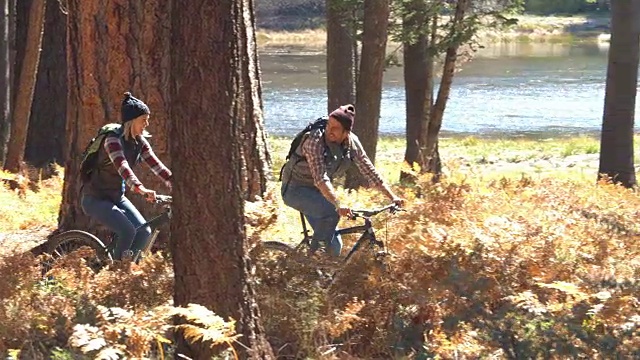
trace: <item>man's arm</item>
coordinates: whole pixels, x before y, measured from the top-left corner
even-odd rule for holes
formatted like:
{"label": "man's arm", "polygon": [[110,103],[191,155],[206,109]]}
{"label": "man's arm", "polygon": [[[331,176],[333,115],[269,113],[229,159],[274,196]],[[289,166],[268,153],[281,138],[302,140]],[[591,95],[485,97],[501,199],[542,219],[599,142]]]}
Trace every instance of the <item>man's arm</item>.
{"label": "man's arm", "polygon": [[370,187],[374,187],[380,191],[391,200],[399,205],[403,205],[404,201],[395,194],[381,176],[369,158],[356,135],[352,135],[353,139],[352,143],[355,153],[354,161],[359,171],[368,183]]}
{"label": "man's arm", "polygon": [[325,151],[324,141],[319,133],[313,133],[308,135],[303,144],[301,150],[307,161],[313,180],[315,186],[319,189],[323,196],[337,208],[339,208],[339,201],[334,188],[327,173],[326,165],[324,162],[324,149]]}

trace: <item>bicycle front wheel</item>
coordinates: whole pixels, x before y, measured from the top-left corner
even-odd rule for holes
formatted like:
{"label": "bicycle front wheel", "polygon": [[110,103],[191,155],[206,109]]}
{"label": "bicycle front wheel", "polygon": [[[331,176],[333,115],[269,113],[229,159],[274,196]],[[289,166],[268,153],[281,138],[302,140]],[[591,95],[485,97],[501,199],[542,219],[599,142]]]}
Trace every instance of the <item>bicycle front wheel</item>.
{"label": "bicycle front wheel", "polygon": [[54,265],[67,255],[84,247],[88,247],[95,252],[95,255],[90,255],[83,257],[90,268],[96,272],[100,270],[111,258],[104,245],[100,239],[90,233],[78,230],[71,230],[59,234],[50,239],[46,245],[46,253],[50,256],[43,262],[43,272],[45,273],[52,269]]}

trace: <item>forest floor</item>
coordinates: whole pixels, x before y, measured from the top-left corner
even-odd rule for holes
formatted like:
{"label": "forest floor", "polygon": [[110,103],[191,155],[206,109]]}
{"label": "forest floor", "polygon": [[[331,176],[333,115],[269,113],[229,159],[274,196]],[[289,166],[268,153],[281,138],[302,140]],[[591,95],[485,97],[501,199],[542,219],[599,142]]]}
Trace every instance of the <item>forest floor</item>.
{"label": "forest floor", "polygon": [[[329,290],[320,285],[312,264],[292,262],[283,267],[268,257],[254,257],[257,300],[263,328],[279,357],[326,359],[351,358],[546,358],[551,352],[562,358],[638,358],[640,346],[639,282],[640,274],[640,199],[637,192],[596,181],[599,149],[598,137],[579,136],[549,139],[491,139],[471,137],[442,137],[440,147],[445,174],[437,185],[422,175],[412,185],[398,184],[398,175],[404,168],[404,139],[380,138],[375,164],[397,193],[407,199],[406,212],[373,218],[377,239],[382,240],[390,254],[383,269],[368,256],[355,256],[336,276]],[[98,358],[97,352],[129,354],[129,358],[161,358],[174,348],[173,318],[166,315],[174,297],[173,263],[163,252],[150,256],[140,264],[117,263],[96,274],[83,265],[81,254],[71,255],[51,271],[54,281],[42,281],[38,259],[21,252],[42,241],[56,225],[64,174],[61,170],[57,176],[21,187],[0,186],[0,310],[0,358],[19,351],[22,358]],[[300,222],[297,211],[284,207],[277,189],[280,184],[272,180],[263,199],[245,205],[248,246],[268,239],[290,242],[300,237]],[[376,207],[385,201],[378,191],[361,190],[350,192],[338,187],[337,193],[347,206],[362,208]],[[279,170],[291,138],[269,138],[274,173]],[[3,183],[25,183],[14,174],[0,173]],[[357,238],[351,234],[343,237],[345,248],[352,247]],[[210,318],[198,308],[192,319]],[[158,350],[159,339],[170,346]],[[340,226],[354,223],[344,218]]]}

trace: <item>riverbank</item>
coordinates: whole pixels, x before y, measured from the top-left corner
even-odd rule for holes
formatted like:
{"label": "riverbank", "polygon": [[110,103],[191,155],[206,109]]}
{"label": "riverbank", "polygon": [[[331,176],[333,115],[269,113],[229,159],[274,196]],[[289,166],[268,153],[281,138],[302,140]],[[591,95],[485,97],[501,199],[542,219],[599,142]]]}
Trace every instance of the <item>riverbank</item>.
{"label": "riverbank", "polygon": [[[596,178],[599,161],[599,136],[582,136],[541,139],[487,139],[469,136],[441,138],[440,149],[445,175],[455,177],[467,177],[471,180],[483,181],[515,176],[565,178],[581,181],[593,182]],[[378,143],[376,158],[376,165],[385,178],[392,182],[397,182],[405,151],[405,139],[396,137],[383,137]],[[291,140],[289,137],[276,137],[268,139],[272,154],[274,174],[280,170]],[[636,153],[640,152],[640,136],[635,136]]]}
{"label": "riverbank", "polygon": [[[577,181],[593,182],[597,172],[599,148],[599,138],[591,136],[580,136],[557,139],[536,140],[532,139],[486,139],[471,136],[463,137],[442,138],[440,146],[445,173],[451,177],[461,176],[480,181],[516,176],[571,178]],[[37,193],[27,189],[21,193],[0,185],[0,233],[30,229],[55,228],[63,183],[62,177],[54,177],[39,184]],[[384,137],[379,140],[376,162],[378,168],[386,179],[393,183],[397,183],[405,151],[405,139],[396,137]],[[273,173],[275,180],[289,148],[291,137],[270,137],[268,141],[273,161]],[[640,135],[634,140],[637,145],[635,152],[640,152]],[[9,178],[14,175],[4,173],[3,178]]]}
{"label": "riverbank", "polygon": [[[550,16],[519,15],[513,17],[519,21],[516,25],[502,30],[487,30],[480,32],[479,37],[481,42],[543,42],[598,41],[600,34],[608,34],[610,20],[607,14],[597,15]],[[258,29],[257,34],[258,46],[263,47],[296,46],[301,45],[310,48],[323,48],[326,44],[326,32],[321,24],[317,28],[294,31],[278,31]]]}

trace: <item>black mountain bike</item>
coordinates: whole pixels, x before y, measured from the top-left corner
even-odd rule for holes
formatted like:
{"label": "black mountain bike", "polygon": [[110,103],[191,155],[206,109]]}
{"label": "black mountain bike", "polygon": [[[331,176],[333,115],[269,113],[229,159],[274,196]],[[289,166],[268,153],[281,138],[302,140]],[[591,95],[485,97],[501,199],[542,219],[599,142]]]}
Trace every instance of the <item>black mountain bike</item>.
{"label": "black mountain bike", "polygon": [[[339,259],[333,263],[339,267],[347,263],[353,256],[357,252],[361,249],[365,248],[370,250],[374,259],[383,265],[385,259],[389,254],[384,242],[377,239],[371,218],[381,213],[386,212],[393,214],[399,211],[405,211],[395,204],[390,204],[378,209],[362,210],[352,210],[351,220],[363,219],[365,224],[344,228],[338,229],[337,233],[341,235],[361,233],[362,234],[343,259]],[[303,229],[303,240],[296,245],[293,245],[278,241],[264,241],[257,245],[253,253],[258,254],[265,252],[270,252],[288,259],[294,258],[298,261],[304,261],[308,263],[312,263],[312,261],[307,261],[311,248],[312,235],[307,226],[304,215],[300,212],[300,217]],[[332,280],[335,277],[335,271],[328,275]],[[328,276],[320,271],[319,275]]]}
{"label": "black mountain bike", "polygon": [[[46,272],[50,270],[54,264],[65,256],[83,247],[87,247],[95,251],[95,257],[85,258],[88,264],[94,271],[98,271],[103,267],[113,260],[113,256],[117,238],[116,233],[111,233],[106,244],[93,234],[79,230],[70,230],[55,235],[46,242],[44,252],[48,255],[43,264],[43,271]],[[155,203],[164,206],[164,212],[136,228],[136,232],[147,226],[151,227],[152,232],[144,248],[136,254],[134,254],[133,260],[137,262],[150,251],[160,232],[159,227],[170,219],[172,215],[171,206],[172,197],[164,195],[156,195]]]}

